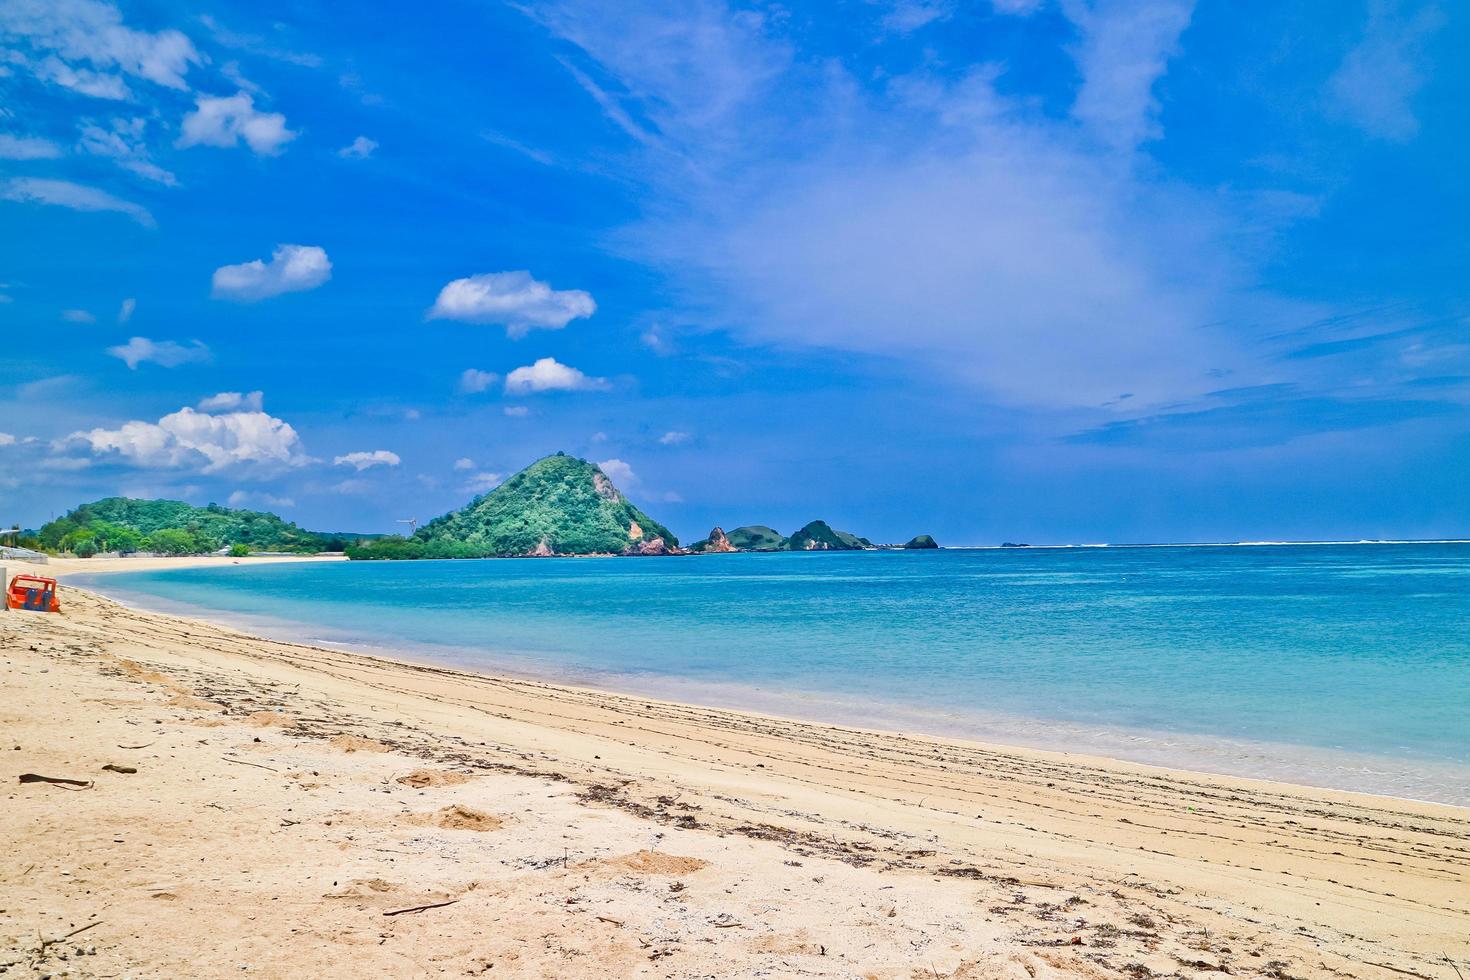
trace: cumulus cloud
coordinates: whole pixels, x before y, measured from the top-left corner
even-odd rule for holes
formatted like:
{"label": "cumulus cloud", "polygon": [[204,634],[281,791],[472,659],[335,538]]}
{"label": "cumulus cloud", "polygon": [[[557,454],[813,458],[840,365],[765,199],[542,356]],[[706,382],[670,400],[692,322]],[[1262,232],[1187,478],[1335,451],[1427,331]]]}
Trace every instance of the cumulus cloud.
{"label": "cumulus cloud", "polygon": [[608,478],[616,484],[630,485],[636,483],[638,478],[629,464],[617,458],[601,461],[596,464]]}
{"label": "cumulus cloud", "polygon": [[178,30],[168,29],[153,33],[128,28],[117,6],[98,0],[10,0],[0,5],[0,46],[13,48],[16,62],[29,68],[38,77],[89,96],[121,100],[131,95],[124,76],[142,79],[170,89],[187,90],[186,73],[203,61],[189,38]]}
{"label": "cumulus cloud", "polygon": [[60,157],[62,153],[60,146],[48,140],[34,137],[22,137],[9,134],[0,133],[0,159],[21,160],[52,159]]}
{"label": "cumulus cloud", "polygon": [[323,284],[330,278],[332,265],[324,248],[284,243],[277,246],[269,263],[259,259],[236,265],[221,266],[213,273],[212,295],[216,298],[245,302],[252,302],[286,293],[310,290]]}
{"label": "cumulus cloud", "polygon": [[547,283],[535,280],[527,270],[481,274],[454,280],[444,286],[427,316],[433,319],[449,319],[474,323],[504,325],[510,337],[521,337],[533,329],[563,329],[572,319],[589,317],[596,311],[596,305],[591,295],[583,290],[554,290]]}
{"label": "cumulus cloud", "polygon": [[609,385],[605,379],[587,376],[579,370],[558,362],[552,357],[537,359],[532,365],[517,368],[506,375],[505,392],[514,395],[554,391],[604,390]]}
{"label": "cumulus cloud", "polygon": [[338,150],[338,156],[347,159],[365,159],[371,156],[380,144],[376,141],[364,136],[357,136],[352,143]]}
{"label": "cumulus cloud", "polygon": [[9,446],[15,444],[17,440],[11,433],[0,432],[0,446]]}
{"label": "cumulus cloud", "polygon": [[60,318],[67,322],[88,324],[96,322],[96,316],[89,311],[82,309],[66,309],[61,311]]}
{"label": "cumulus cloud", "polygon": [[257,390],[246,393],[236,392],[221,392],[203,399],[198,404],[199,410],[207,412],[232,411],[261,411],[263,407],[263,391]]}
{"label": "cumulus cloud", "polygon": [[229,97],[198,96],[195,109],[184,117],[176,146],[183,148],[201,145],[228,148],[238,146],[242,140],[256,155],[276,155],[299,134],[288,129],[284,114],[261,112],[255,108],[253,97],[244,91]]}
{"label": "cumulus cloud", "polygon": [[130,421],[115,429],[98,428],[73,433],[62,444],[86,446],[95,456],[114,457],[136,466],[147,468],[200,467],[204,474],[234,469],[265,471],[300,466],[313,461],[303,451],[298,434],[291,425],[262,411],[212,414],[185,407],[154,422]]}
{"label": "cumulus cloud", "polygon": [[381,449],[372,451],[360,451],[334,457],[334,465],[349,465],[359,472],[378,466],[395,467],[401,464],[400,456],[390,451]]}
{"label": "cumulus cloud", "polygon": [[145,227],[153,228],[156,223],[148,210],[138,204],[121,199],[97,188],[66,181],[40,178],[13,178],[0,184],[0,198],[14,202],[48,204],[85,212],[116,212],[126,215]]}
{"label": "cumulus cloud", "polygon": [[456,471],[466,471],[474,469],[476,464],[472,459],[466,457],[458,459],[454,463],[452,468]]}
{"label": "cumulus cloud", "polygon": [[683,431],[668,431],[661,436],[659,440],[660,443],[667,446],[678,445],[686,443],[691,439],[691,434]]}
{"label": "cumulus cloud", "polygon": [[117,322],[120,324],[125,324],[131,319],[136,307],[136,300],[133,298],[125,298],[121,302],[117,316]]}
{"label": "cumulus cloud", "polygon": [[134,336],[126,344],[108,348],[107,353],[124,361],[130,369],[135,369],[142,363],[154,363],[164,367],[176,367],[189,363],[209,361],[210,355],[208,347],[197,340],[185,345],[172,341],[155,341],[148,338]]}
{"label": "cumulus cloud", "polygon": [[471,368],[465,370],[460,377],[459,386],[461,391],[468,393],[476,393],[485,391],[499,380],[499,374]]}

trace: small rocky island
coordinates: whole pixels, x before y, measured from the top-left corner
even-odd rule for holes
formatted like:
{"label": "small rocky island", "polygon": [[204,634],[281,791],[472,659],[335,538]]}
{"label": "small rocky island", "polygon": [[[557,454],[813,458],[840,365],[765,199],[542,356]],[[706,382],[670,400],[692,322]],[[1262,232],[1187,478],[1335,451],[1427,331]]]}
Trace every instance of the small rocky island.
{"label": "small rocky island", "polygon": [[922,534],[904,545],[883,546],[815,519],[787,537],[764,525],[741,526],[728,533],[716,526],[707,538],[683,550],[673,532],[633,504],[596,464],[558,452],[535,462],[460,509],[431,520],[409,537],[389,536],[355,544],[346,550],[350,559],[382,559],[587,556],[592,555],[634,555],[643,556],[790,551],[848,551],[887,548],[921,549],[937,547],[932,537]]}

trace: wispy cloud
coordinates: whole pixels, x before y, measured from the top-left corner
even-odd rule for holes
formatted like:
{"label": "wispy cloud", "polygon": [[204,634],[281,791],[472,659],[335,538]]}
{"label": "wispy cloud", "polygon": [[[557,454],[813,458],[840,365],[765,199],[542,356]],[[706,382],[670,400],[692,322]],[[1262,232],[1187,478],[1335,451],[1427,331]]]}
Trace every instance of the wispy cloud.
{"label": "wispy cloud", "polygon": [[97,188],[62,180],[20,177],[0,183],[0,198],[16,202],[52,205],[85,212],[114,212],[126,215],[144,227],[152,228],[157,224],[148,210],[140,205],[124,200]]}
{"label": "wispy cloud", "polygon": [[168,368],[210,360],[210,352],[207,346],[196,340],[186,345],[169,340],[157,341],[135,335],[125,344],[108,348],[107,353],[122,360],[131,369],[136,370],[141,363],[152,363]]}
{"label": "wispy cloud", "polygon": [[478,393],[486,390],[499,381],[499,375],[495,373],[472,368],[462,371],[459,382],[459,390],[466,393]]}
{"label": "wispy cloud", "polygon": [[373,155],[379,145],[378,141],[359,135],[348,145],[338,150],[336,155],[345,159],[365,159]]}
{"label": "wispy cloud", "polygon": [[1445,17],[1436,4],[1426,4],[1410,12],[1405,4],[1382,0],[1371,0],[1367,25],[1360,41],[1349,50],[1326,85],[1331,110],[1375,138],[1403,142],[1418,134],[1419,124],[1412,102],[1424,83],[1428,73],[1426,42],[1444,23]]}
{"label": "wispy cloud", "polygon": [[0,159],[23,160],[54,159],[62,155],[62,148],[52,141],[36,137],[17,136],[12,134],[0,133]]}

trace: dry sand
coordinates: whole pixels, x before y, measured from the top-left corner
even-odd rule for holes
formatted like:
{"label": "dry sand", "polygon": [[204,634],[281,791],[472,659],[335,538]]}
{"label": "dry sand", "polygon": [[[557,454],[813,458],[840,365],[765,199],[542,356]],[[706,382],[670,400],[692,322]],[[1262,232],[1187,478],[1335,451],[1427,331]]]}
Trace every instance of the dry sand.
{"label": "dry sand", "polygon": [[[434,668],[252,637],[198,621],[132,610],[63,586],[64,615],[0,614],[0,752],[4,815],[0,822],[0,960],[9,976],[423,976],[1099,977],[1206,976],[1421,978],[1470,978],[1470,811],[1053,754],[808,723]],[[79,562],[47,566],[59,573],[138,564]],[[25,773],[81,780],[84,787],[18,780]]]}

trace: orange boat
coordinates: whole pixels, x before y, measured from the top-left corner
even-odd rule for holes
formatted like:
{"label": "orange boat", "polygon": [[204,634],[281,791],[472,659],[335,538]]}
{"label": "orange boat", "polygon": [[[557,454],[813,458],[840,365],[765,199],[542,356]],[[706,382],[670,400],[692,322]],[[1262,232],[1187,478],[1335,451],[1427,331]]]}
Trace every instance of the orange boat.
{"label": "orange boat", "polygon": [[20,574],[11,579],[6,595],[6,605],[8,609],[60,613],[60,607],[57,595],[58,591],[56,579]]}

